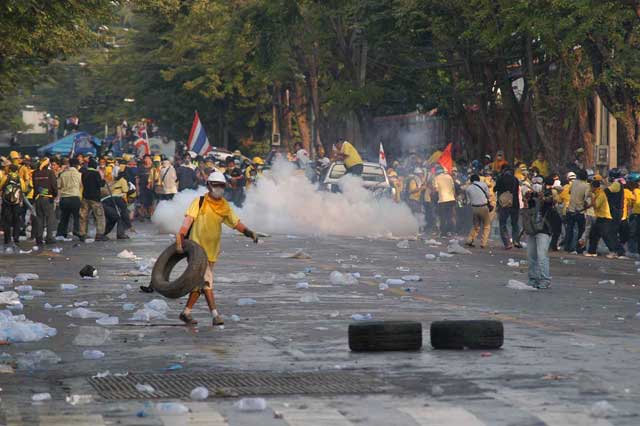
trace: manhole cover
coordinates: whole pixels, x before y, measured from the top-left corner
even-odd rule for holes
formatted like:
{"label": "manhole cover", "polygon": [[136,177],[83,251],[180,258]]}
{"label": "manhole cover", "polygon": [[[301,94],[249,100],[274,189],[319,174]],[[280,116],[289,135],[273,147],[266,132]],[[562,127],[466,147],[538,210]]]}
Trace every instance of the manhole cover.
{"label": "manhole cover", "polygon": [[[369,372],[365,374],[339,371],[341,372],[311,372],[289,373],[253,372],[230,372],[187,374],[130,374],[126,376],[111,376],[89,379],[90,383],[102,398],[110,399],[187,398],[194,387],[203,386],[208,388],[212,396],[282,395],[303,394],[357,394],[378,393],[387,391],[389,386]],[[136,389],[136,384],[147,384],[154,388],[154,392],[141,392]]]}

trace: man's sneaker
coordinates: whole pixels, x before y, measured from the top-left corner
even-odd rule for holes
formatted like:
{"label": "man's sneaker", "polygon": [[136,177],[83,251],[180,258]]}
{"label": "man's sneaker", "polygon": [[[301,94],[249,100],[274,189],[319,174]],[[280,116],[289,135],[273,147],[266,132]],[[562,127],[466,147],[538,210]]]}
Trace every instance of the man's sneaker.
{"label": "man's sneaker", "polygon": [[224,325],[224,321],[222,317],[219,315],[217,315],[217,316],[213,318],[212,323],[213,326],[219,326]]}
{"label": "man's sneaker", "polygon": [[625,255],[620,255],[616,257],[618,258],[617,259],[623,260],[627,260],[630,258]]}
{"label": "man's sneaker", "polygon": [[465,242],[465,244],[464,245],[468,247],[471,247],[472,248],[476,246],[472,243],[474,242]]}
{"label": "man's sneaker", "polygon": [[504,249],[507,250],[511,250],[513,247],[513,245],[508,245],[507,247],[506,245]]}
{"label": "man's sneaker", "polygon": [[120,235],[122,236],[117,236],[117,239],[120,240],[126,240],[131,238],[127,235]]}
{"label": "man's sneaker", "polygon": [[613,253],[610,253],[606,255],[606,258],[609,259],[614,259],[618,258],[617,254]]}
{"label": "man's sneaker", "polygon": [[597,254],[595,253],[591,253],[585,252],[584,255],[586,257],[597,257]]}
{"label": "man's sneaker", "polygon": [[551,287],[551,283],[550,282],[548,283],[538,283],[535,287],[539,289],[549,289]]}
{"label": "man's sneaker", "polygon": [[522,244],[518,242],[519,243],[514,243],[513,246],[519,249],[523,248]]}
{"label": "man's sneaker", "polygon": [[571,252],[570,253],[570,254],[575,255],[579,254],[578,253],[577,251],[573,251]]}
{"label": "man's sneaker", "polygon": [[95,241],[108,241],[111,239],[107,236],[102,234],[97,234],[95,238]]}
{"label": "man's sneaker", "polygon": [[190,325],[196,325],[198,322],[189,314],[185,314],[183,311],[178,318],[183,321],[185,324]]}

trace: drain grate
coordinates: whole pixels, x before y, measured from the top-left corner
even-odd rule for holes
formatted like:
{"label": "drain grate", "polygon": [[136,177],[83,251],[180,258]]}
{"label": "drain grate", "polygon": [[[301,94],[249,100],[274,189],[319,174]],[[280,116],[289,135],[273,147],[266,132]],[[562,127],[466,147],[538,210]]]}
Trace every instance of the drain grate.
{"label": "drain grate", "polygon": [[[320,394],[357,394],[380,393],[389,390],[389,386],[371,373],[366,374],[341,371],[337,372],[311,372],[289,373],[255,372],[231,372],[184,374],[131,374],[127,376],[111,376],[89,379],[90,383],[102,398],[110,400],[123,399],[177,398],[187,398],[194,387],[203,386],[208,388],[211,396],[285,395]],[[148,384],[154,388],[154,393],[140,392],[136,389],[136,384]]]}

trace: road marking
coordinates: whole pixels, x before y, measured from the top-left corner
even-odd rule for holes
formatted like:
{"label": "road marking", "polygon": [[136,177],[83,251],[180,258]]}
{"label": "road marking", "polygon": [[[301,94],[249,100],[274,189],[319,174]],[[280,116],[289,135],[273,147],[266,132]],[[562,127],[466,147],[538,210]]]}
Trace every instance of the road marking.
{"label": "road marking", "polygon": [[506,402],[540,419],[548,426],[613,426],[606,419],[594,418],[585,413],[586,407],[581,405],[566,403],[559,403],[558,401],[545,398],[546,395],[541,395],[531,391],[516,391],[508,389],[502,389],[496,393],[495,398]]}
{"label": "road marking", "polygon": [[476,416],[464,409],[459,407],[404,407],[398,409],[402,412],[408,415],[421,426],[486,426],[484,422],[480,421]]}
{"label": "road marking", "polygon": [[[212,408],[206,403],[190,403],[186,404],[192,411],[188,414],[187,425],[192,426],[227,426],[228,424],[222,415],[216,410]],[[163,420],[165,426],[169,426],[171,425],[169,417],[164,417]]]}
{"label": "road marking", "polygon": [[100,415],[56,415],[54,416],[39,416],[39,424],[43,426],[53,426],[58,425],[63,426],[103,426],[105,425],[103,417]]}
{"label": "road marking", "polygon": [[276,410],[283,415],[283,420],[290,426],[352,426],[352,423],[336,410],[329,408],[310,408],[305,409],[283,408]]}

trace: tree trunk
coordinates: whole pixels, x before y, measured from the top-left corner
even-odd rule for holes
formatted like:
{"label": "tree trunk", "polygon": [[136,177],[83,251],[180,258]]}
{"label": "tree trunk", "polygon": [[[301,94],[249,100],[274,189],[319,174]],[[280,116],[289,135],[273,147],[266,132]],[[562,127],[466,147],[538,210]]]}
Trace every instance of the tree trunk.
{"label": "tree trunk", "polygon": [[305,91],[305,85],[298,80],[296,83],[296,88],[292,95],[291,101],[292,109],[298,128],[304,149],[308,152],[312,152],[312,141],[311,128],[308,116],[308,107],[309,103]]}

